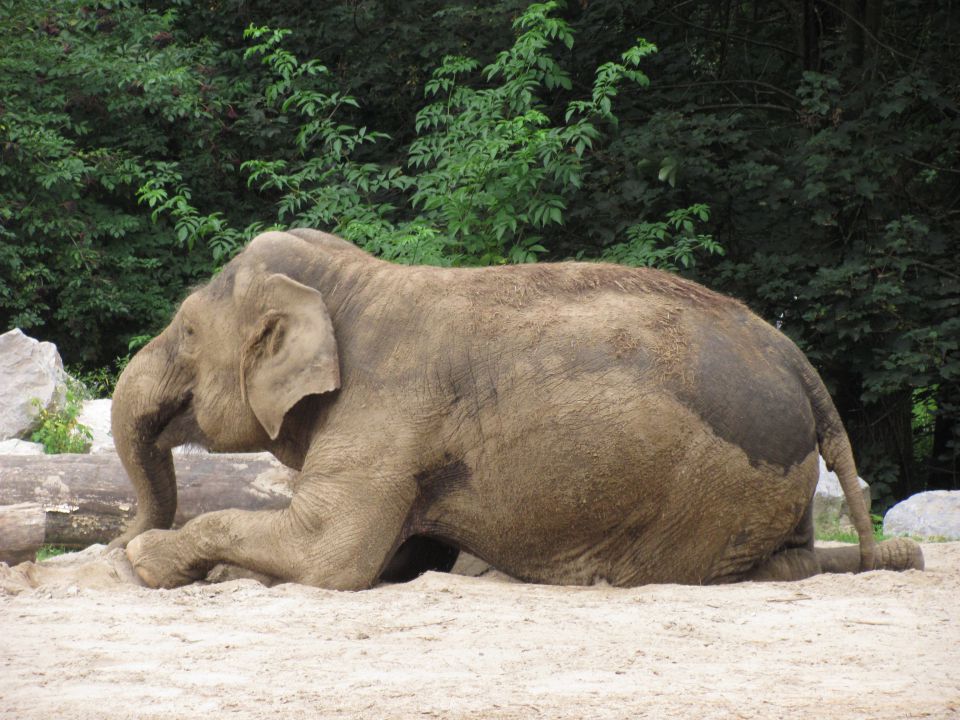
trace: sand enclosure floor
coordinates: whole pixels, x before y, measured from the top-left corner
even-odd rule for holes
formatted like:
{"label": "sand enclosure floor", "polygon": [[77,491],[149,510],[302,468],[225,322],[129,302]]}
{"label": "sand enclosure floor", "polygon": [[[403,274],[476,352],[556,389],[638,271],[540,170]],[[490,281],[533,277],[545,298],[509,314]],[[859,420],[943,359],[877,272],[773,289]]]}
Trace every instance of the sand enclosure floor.
{"label": "sand enclosure floor", "polygon": [[790,718],[960,718],[960,543],[924,544],[927,572],[821,576],[797,583],[751,583],[714,587],[663,585],[631,589],[551,587],[515,583],[493,573],[480,577],[430,573],[406,585],[385,585],[359,594],[332,592],[288,584],[266,587],[251,579],[195,585],[168,591],[148,590],[134,583],[123,555],[94,548],[64,560],[0,569],[0,717],[33,720],[102,718],[131,719],[230,718]]}

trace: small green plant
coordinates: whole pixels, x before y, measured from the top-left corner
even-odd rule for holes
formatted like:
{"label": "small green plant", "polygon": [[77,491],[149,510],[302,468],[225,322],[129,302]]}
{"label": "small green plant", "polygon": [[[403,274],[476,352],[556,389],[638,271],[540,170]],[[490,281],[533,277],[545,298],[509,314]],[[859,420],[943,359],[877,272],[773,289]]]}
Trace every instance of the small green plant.
{"label": "small green plant", "polygon": [[43,444],[46,454],[76,453],[84,453],[88,451],[92,440],[92,432],[88,427],[78,422],[83,400],[87,397],[86,389],[78,381],[68,380],[66,390],[66,400],[63,408],[55,411],[48,410],[42,406],[39,400],[32,401],[39,411],[39,427],[31,436],[32,441]]}
{"label": "small green plant", "polygon": [[41,562],[73,551],[72,550],[63,546],[46,544],[40,547],[37,552],[35,560],[37,562]]}
{"label": "small green plant", "polygon": [[[843,530],[839,529],[833,530],[824,530],[816,534],[816,539],[822,541],[828,541],[850,543],[855,544],[859,542],[859,537],[855,530]],[[870,514],[875,539],[879,542],[890,538],[883,532],[883,516],[876,514]]]}

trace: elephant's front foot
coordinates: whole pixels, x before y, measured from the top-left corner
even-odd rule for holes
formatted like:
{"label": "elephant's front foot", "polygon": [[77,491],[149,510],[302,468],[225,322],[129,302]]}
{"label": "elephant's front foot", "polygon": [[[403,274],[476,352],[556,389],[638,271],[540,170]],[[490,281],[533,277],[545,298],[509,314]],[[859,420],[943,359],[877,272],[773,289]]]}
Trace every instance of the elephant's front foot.
{"label": "elephant's front foot", "polygon": [[142,533],[150,529],[157,527],[156,525],[151,525],[137,518],[135,518],[123,533],[108,544],[108,551],[117,548],[125,549],[132,540]]}
{"label": "elephant's front foot", "polygon": [[191,563],[183,547],[183,540],[179,531],[167,530],[150,530],[137,536],[127,544],[126,554],[135,571],[145,584],[154,588],[173,588],[188,584],[205,576],[208,569]]}

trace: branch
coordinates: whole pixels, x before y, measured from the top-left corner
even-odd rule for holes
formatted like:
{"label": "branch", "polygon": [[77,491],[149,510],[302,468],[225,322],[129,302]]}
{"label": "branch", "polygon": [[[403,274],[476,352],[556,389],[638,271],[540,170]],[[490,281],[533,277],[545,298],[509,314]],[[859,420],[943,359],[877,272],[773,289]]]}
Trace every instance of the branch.
{"label": "branch", "polygon": [[920,266],[956,280],[960,280],[960,275],[949,271],[939,266],[919,260],[913,259],[913,264]]}
{"label": "branch", "polygon": [[[765,47],[777,50],[782,53],[798,58],[802,58],[802,54],[796,51],[774,43],[768,43],[761,41],[755,40],[747,36],[716,30],[695,24],[687,21],[673,13],[669,13],[681,24],[707,33],[722,35],[761,47]],[[655,23],[670,26],[675,24],[661,22],[663,21],[651,20]]]}
{"label": "branch", "polygon": [[960,175],[960,170],[940,166],[929,163],[898,153],[898,156],[907,161],[922,166],[937,170],[937,171]]}
{"label": "branch", "polygon": [[891,47],[882,42],[875,34],[860,21],[845,9],[830,0],[823,0],[821,1],[838,11],[850,21],[857,25],[871,40],[879,46],[900,57],[913,62],[914,58]]}
{"label": "branch", "polygon": [[789,108],[777,105],[760,103],[745,103],[743,104],[726,104],[704,105],[694,107],[694,111],[732,110],[751,109],[775,111],[795,115],[795,111]]}
{"label": "branch", "polygon": [[687,83],[668,84],[662,85],[658,83],[655,87],[658,89],[673,89],[688,88],[702,86],[727,85],[736,85],[740,84],[757,86],[777,93],[795,103],[799,101],[793,94],[774,85],[760,81],[743,79],[745,80],[724,80],[702,81]]}

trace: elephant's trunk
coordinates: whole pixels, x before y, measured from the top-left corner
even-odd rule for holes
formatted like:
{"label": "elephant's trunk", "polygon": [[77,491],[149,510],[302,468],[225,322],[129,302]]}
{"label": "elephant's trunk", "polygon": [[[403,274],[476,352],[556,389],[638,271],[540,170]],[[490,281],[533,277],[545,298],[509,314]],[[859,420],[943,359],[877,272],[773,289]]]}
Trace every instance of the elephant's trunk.
{"label": "elephant's trunk", "polygon": [[137,512],[124,533],[111,543],[110,547],[125,547],[130,540],[148,529],[172,527],[177,505],[177,486],[172,454],[170,448],[161,448],[157,443],[158,436],[179,406],[176,397],[165,397],[170,391],[169,384],[170,370],[160,358],[156,340],[134,357],[119,378],[113,398],[111,423],[114,442],[121,461],[135,489],[137,500]]}

